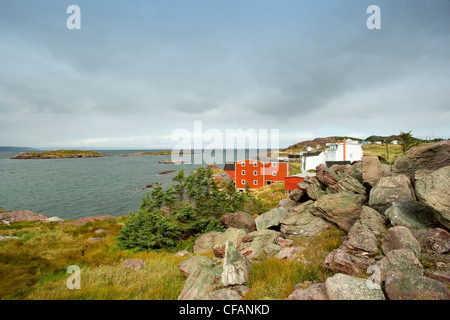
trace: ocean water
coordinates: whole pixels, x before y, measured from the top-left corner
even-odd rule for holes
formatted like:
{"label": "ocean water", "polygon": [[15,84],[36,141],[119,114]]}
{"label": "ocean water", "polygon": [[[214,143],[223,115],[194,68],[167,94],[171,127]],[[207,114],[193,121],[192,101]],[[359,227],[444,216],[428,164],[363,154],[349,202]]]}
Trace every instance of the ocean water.
{"label": "ocean water", "polygon": [[[6,210],[28,210],[50,216],[57,216],[63,219],[75,219],[95,215],[103,215],[122,216],[138,209],[142,198],[152,189],[145,189],[145,185],[160,183],[165,187],[169,187],[176,172],[163,175],[158,174],[163,171],[184,169],[187,174],[206,164],[159,164],[158,162],[171,159],[170,155],[160,156],[105,157],[99,158],[68,159],[22,160],[8,159],[16,154],[16,152],[0,152],[0,205]],[[102,153],[115,155],[141,152],[146,150],[98,150]],[[236,157],[245,157],[248,152],[243,155],[237,155],[235,150]]]}

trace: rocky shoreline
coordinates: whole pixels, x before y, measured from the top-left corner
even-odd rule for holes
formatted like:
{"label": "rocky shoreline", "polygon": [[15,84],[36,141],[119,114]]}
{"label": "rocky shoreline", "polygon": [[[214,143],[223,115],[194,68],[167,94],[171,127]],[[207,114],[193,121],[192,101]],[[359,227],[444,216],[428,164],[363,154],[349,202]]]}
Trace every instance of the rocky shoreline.
{"label": "rocky shoreline", "polygon": [[[332,229],[340,229],[343,235],[340,243],[324,255],[323,266],[331,275],[322,282],[305,282],[297,284],[287,300],[448,300],[450,296],[450,191],[448,187],[450,176],[450,141],[445,141],[428,146],[415,148],[395,161],[393,165],[387,165],[374,158],[366,157],[350,165],[335,165],[330,168],[320,164],[316,169],[316,177],[308,177],[298,184],[299,189],[291,193],[289,197],[280,201],[277,207],[256,217],[240,211],[223,215],[221,220],[226,229],[222,232],[209,232],[196,237],[193,253],[182,250],[175,255],[187,257],[177,265],[186,279],[184,287],[178,296],[178,300],[239,300],[251,289],[247,287],[252,267],[268,258],[294,261],[308,266],[308,261],[302,260],[303,240],[319,237]],[[110,216],[95,216],[69,221],[34,213],[27,210],[4,212],[0,206],[0,223],[8,225],[21,221],[39,220],[45,222],[80,225],[93,221],[114,218]],[[138,270],[145,266],[143,260],[124,261],[123,267]],[[17,237],[5,236],[1,241],[18,240]],[[91,238],[89,242],[95,242],[102,238]]]}
{"label": "rocky shoreline", "polygon": [[348,234],[342,238],[341,246],[329,253],[322,265],[333,274],[323,283],[300,283],[287,300],[402,300],[407,299],[448,300],[450,296],[450,235],[449,231],[450,199],[448,184],[450,177],[450,144],[448,140],[433,145],[414,149],[404,156],[396,160],[392,166],[383,164],[374,158],[366,157],[351,165],[317,166],[317,177],[307,178],[298,185],[299,190],[291,194],[289,199],[282,199],[277,207],[255,218],[243,212],[230,213],[222,217],[222,221],[228,228],[223,232],[212,232],[201,235],[195,240],[194,254],[212,253],[213,259],[198,254],[180,263],[179,269],[187,279],[178,299],[215,299],[238,300],[249,290],[246,285],[252,265],[267,256],[279,259],[298,259],[298,254],[304,248],[291,245],[297,237],[317,237],[332,226],[337,226]]}

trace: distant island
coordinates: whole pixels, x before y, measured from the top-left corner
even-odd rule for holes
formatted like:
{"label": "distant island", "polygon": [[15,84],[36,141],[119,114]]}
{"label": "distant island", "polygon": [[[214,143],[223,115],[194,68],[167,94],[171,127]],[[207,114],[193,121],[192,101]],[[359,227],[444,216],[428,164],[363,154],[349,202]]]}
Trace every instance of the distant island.
{"label": "distant island", "polygon": [[10,158],[11,159],[55,159],[78,158],[104,157],[103,154],[95,151],[83,150],[57,150],[53,151],[33,152],[22,152],[17,155]]}

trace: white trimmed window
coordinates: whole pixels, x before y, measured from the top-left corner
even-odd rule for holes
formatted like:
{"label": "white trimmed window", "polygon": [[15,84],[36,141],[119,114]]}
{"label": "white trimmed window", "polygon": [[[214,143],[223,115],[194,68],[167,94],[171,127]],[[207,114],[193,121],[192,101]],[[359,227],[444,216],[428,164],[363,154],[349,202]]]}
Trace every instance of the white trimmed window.
{"label": "white trimmed window", "polygon": [[256,163],[255,161],[253,164],[254,167],[257,167],[258,165],[257,161]]}
{"label": "white trimmed window", "polygon": [[256,180],[254,180],[253,183],[254,185],[258,185],[258,181]]}
{"label": "white trimmed window", "polygon": [[272,173],[273,176],[276,176],[277,174],[276,170],[275,172],[274,170]]}
{"label": "white trimmed window", "polygon": [[243,167],[245,167],[245,162],[242,162],[241,165]]}
{"label": "white trimmed window", "polygon": [[243,175],[245,175],[245,170],[242,170],[241,173]]}
{"label": "white trimmed window", "polygon": [[276,167],[276,163],[274,162],[272,162],[272,167]]}
{"label": "white trimmed window", "polygon": [[257,176],[258,175],[258,171],[254,170],[256,171],[253,171],[254,176]]}
{"label": "white trimmed window", "polygon": [[244,186],[246,183],[247,182],[243,179],[242,178],[241,182]]}

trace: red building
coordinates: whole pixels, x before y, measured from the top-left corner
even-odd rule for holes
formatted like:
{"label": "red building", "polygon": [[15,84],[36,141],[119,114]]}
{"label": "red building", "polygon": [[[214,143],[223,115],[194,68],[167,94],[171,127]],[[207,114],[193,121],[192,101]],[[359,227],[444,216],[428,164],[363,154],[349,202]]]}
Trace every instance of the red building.
{"label": "red building", "polygon": [[296,185],[304,180],[304,177],[300,177],[295,175],[293,176],[288,176],[284,178],[285,191],[292,191],[296,189],[300,189]]}
{"label": "red building", "polygon": [[251,189],[258,189],[273,182],[283,182],[285,177],[289,175],[289,164],[284,162],[270,161],[246,160],[233,162],[235,164],[225,164],[224,170],[233,180],[237,189],[245,189],[247,184],[248,184]]}
{"label": "red building", "polygon": [[302,182],[305,178],[306,177],[315,177],[315,175],[313,174],[306,173],[304,174],[299,174],[285,177],[284,180],[285,191],[290,192],[296,189],[300,189],[297,186],[298,183]]}

